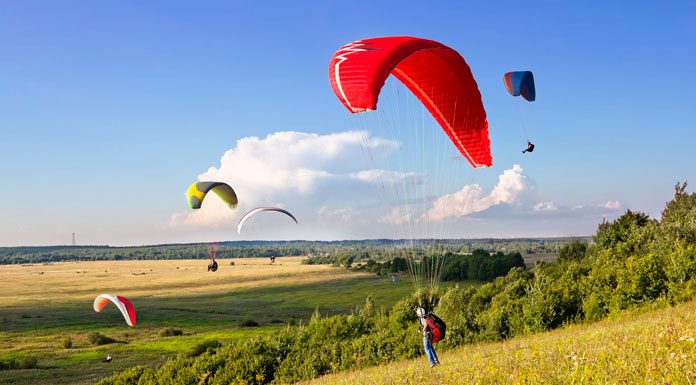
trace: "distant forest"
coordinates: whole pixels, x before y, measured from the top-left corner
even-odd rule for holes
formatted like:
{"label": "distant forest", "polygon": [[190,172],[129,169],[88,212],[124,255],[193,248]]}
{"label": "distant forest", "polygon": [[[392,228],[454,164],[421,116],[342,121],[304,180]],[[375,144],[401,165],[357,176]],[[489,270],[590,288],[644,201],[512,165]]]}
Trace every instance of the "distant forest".
{"label": "distant forest", "polygon": [[52,246],[30,247],[8,247],[0,248],[0,264],[12,264],[45,263],[67,261],[126,260],[204,259],[209,258],[209,247],[217,244],[217,258],[249,258],[279,256],[305,256],[315,259],[326,259],[325,263],[351,257],[358,259],[371,258],[381,260],[389,260],[400,255],[402,250],[411,247],[424,250],[425,254],[446,253],[467,254],[478,248],[492,253],[501,252],[505,253],[518,252],[522,254],[557,253],[562,246],[574,240],[590,241],[592,237],[564,237],[562,238],[476,239],[452,239],[440,240],[436,239],[406,240],[376,239],[368,240],[316,241],[242,241],[213,243],[175,244],[131,247],[93,246]]}

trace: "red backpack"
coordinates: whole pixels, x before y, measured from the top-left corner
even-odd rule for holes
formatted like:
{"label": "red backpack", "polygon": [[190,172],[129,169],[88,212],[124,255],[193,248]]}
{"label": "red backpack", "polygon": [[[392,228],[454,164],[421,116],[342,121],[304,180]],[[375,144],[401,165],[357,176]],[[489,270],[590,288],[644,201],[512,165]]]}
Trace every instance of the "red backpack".
{"label": "red backpack", "polygon": [[435,343],[445,338],[446,329],[446,325],[444,321],[432,313],[429,313],[424,317],[430,330],[431,335],[430,342]]}

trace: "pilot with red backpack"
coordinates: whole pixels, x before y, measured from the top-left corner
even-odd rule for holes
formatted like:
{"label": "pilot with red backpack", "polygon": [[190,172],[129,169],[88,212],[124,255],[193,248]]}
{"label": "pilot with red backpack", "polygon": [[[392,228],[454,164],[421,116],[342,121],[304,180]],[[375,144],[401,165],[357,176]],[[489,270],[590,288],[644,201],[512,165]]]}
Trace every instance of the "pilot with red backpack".
{"label": "pilot with red backpack", "polygon": [[423,343],[426,355],[429,360],[431,368],[440,363],[432,344],[437,342],[444,338],[446,327],[445,323],[437,316],[430,312],[426,312],[424,308],[418,307],[416,311],[422,326],[421,334],[423,334]]}

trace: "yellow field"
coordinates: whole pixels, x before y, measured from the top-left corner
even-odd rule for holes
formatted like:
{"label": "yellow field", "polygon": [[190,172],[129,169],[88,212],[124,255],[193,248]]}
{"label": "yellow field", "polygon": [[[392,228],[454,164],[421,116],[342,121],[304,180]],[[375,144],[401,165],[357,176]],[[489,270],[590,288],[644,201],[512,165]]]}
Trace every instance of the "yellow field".
{"label": "yellow field", "polygon": [[[39,300],[45,304],[70,302],[94,299],[99,293],[108,293],[126,296],[152,297],[169,296],[181,296],[213,292],[218,293],[269,285],[317,284],[357,276],[345,269],[338,269],[325,265],[300,265],[302,257],[283,257],[270,264],[268,258],[218,259],[219,269],[215,272],[207,272],[207,260],[165,260],[66,262],[47,264],[13,265],[0,265],[0,281],[4,290],[0,290],[0,307],[34,304]],[[235,265],[230,267],[230,261],[234,261]]]}
{"label": "yellow field", "polygon": [[438,384],[536,384],[696,384],[696,301],[676,307],[652,311],[638,315],[627,314],[617,319],[605,321],[590,325],[578,325],[550,332],[503,342],[473,345],[449,351],[438,352],[443,365],[430,369],[426,358],[405,361],[354,372],[326,376],[307,383],[312,385],[329,384],[368,384],[372,385],[393,384],[411,384],[415,385]]}
{"label": "yellow field", "polygon": [[[405,279],[398,283],[374,274],[358,273],[325,265],[301,265],[302,257],[283,257],[270,264],[268,258],[220,259],[217,272],[207,272],[208,260],[161,260],[65,262],[48,264],[0,265],[0,362],[20,361],[28,356],[38,359],[38,369],[22,370],[0,370],[0,383],[43,385],[70,384],[89,384],[133,366],[162,364],[167,358],[188,353],[202,341],[217,340],[224,344],[247,338],[272,334],[292,323],[308,319],[318,307],[323,314],[345,313],[363,303],[368,295],[372,295],[377,305],[389,307],[411,291],[411,284]],[[92,302],[99,293],[117,294],[130,298],[136,308],[137,324],[135,328],[128,327],[115,307],[109,307],[99,315],[92,310]],[[108,345],[94,345],[89,338],[96,331],[119,341]],[[173,327],[182,331],[183,335],[176,337],[163,337],[158,334],[163,327]],[[245,320],[254,320],[262,326],[246,328],[239,326]],[[108,364],[101,362],[108,352],[115,360]],[[66,349],[63,344],[66,338],[72,339],[72,347]]]}

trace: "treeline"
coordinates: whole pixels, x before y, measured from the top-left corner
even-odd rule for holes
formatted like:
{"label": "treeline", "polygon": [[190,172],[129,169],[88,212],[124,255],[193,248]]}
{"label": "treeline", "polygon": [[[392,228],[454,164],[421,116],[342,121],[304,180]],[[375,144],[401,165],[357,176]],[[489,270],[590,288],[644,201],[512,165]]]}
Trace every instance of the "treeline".
{"label": "treeline", "polygon": [[[616,220],[600,223],[592,244],[582,241],[571,242],[560,249],[558,262],[536,264],[530,271],[515,267],[505,276],[476,288],[452,287],[433,303],[435,312],[448,323],[447,336],[440,346],[450,347],[482,341],[492,341],[553,329],[570,323],[595,321],[609,314],[642,306],[668,305],[696,298],[696,194],[686,194],[686,185],[677,184],[674,200],[668,202],[660,220],[651,219],[643,213],[628,211]],[[101,381],[100,385],[117,384],[170,384],[174,383],[241,384],[291,383],[338,371],[381,364],[422,354],[414,308],[422,301],[411,295],[387,310],[376,310],[369,297],[365,305],[351,314],[323,317],[316,314],[307,325],[289,327],[272,336],[256,338],[208,350],[200,356],[179,356],[156,368],[136,367]]]}
{"label": "treeline", "polygon": [[[67,261],[124,260],[165,260],[188,259],[209,259],[209,248],[214,244],[193,244],[191,245],[173,245],[130,247],[87,246],[81,247],[38,247],[0,248],[0,264],[16,264],[62,262]],[[301,246],[285,247],[272,244],[267,246],[245,245],[231,245],[222,244],[217,246],[216,258],[252,258],[278,256],[295,256],[306,255],[307,249]]]}
{"label": "treeline", "polygon": [[[406,248],[422,250],[424,254],[443,253],[465,254],[477,249],[484,249],[492,252],[555,253],[566,243],[576,238],[551,238],[547,239],[507,239],[439,240],[435,239],[413,240],[384,240],[304,241],[240,241],[215,243],[219,246],[218,255],[222,258],[263,257],[308,255],[308,263],[333,263],[351,256],[355,259],[373,259],[377,261],[390,260],[401,255]],[[208,258],[208,249],[213,243],[161,245],[130,247],[88,246],[5,247],[0,249],[0,264],[45,263],[71,261],[118,260],[198,259]]]}
{"label": "treeline", "polygon": [[375,273],[379,275],[407,272],[411,269],[415,269],[419,275],[429,277],[439,275],[442,281],[461,281],[465,280],[488,281],[507,274],[514,267],[525,269],[524,260],[519,252],[507,253],[500,252],[492,253],[482,249],[476,249],[471,254],[461,255],[449,253],[442,255],[430,255],[418,257],[422,260],[415,261],[399,256],[380,262],[368,257],[370,255],[362,255],[362,260],[356,261],[354,257],[348,256],[338,259],[331,259],[319,257],[315,260],[308,258],[302,262],[312,264],[320,261],[331,264],[336,267],[345,267],[354,271]]}
{"label": "treeline", "polygon": [[445,281],[460,281],[465,280],[490,281],[498,277],[506,275],[512,268],[525,268],[524,260],[519,252],[506,253],[498,252],[492,254],[485,250],[481,249],[476,249],[469,255],[459,255],[449,254],[445,256],[441,279]]}

